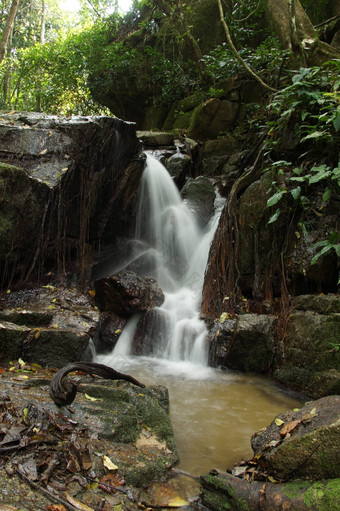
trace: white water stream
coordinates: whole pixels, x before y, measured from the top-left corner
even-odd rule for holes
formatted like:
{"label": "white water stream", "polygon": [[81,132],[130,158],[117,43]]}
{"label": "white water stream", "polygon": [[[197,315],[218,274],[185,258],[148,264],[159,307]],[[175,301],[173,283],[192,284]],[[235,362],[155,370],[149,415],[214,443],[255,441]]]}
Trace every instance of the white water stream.
{"label": "white water stream", "polygon": [[271,422],[275,414],[295,406],[297,402],[279,391],[269,380],[230,373],[223,373],[207,366],[208,356],[206,342],[207,330],[204,322],[199,317],[204,275],[210,247],[223,205],[223,199],[217,199],[215,213],[205,230],[199,228],[193,215],[183,201],[167,170],[153,157],[147,155],[147,165],[142,177],[136,233],[138,250],[129,261],[145,256],[154,261],[154,274],[165,295],[164,303],[158,308],[157,323],[151,326],[148,335],[155,338],[153,352],[146,357],[131,357],[132,342],[140,316],[136,315],[129,320],[112,353],[108,355],[97,356],[95,360],[137,377],[146,384],[165,384],[170,390],[171,416],[175,431],[175,437],[181,457],[181,467],[198,475],[213,467],[222,469],[246,456],[250,456],[249,440],[252,433]]}

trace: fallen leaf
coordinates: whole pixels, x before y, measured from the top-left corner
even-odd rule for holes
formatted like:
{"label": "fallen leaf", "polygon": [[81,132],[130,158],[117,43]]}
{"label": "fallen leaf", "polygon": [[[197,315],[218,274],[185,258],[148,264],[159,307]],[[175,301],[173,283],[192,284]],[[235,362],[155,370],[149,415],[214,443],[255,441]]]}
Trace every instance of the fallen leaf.
{"label": "fallen leaf", "polygon": [[278,418],[275,419],[275,424],[278,426],[282,426],[284,423],[284,421]]}
{"label": "fallen leaf", "polygon": [[295,429],[301,422],[301,420],[293,420],[288,423],[281,429],[280,434],[281,436],[285,436],[286,435]]}
{"label": "fallen leaf", "polygon": [[25,363],[20,357],[18,360],[19,365],[21,366],[25,365]]}
{"label": "fallen leaf", "polygon": [[47,505],[47,510],[52,511],[67,511],[65,507],[62,505],[49,505],[48,507]]}
{"label": "fallen leaf", "polygon": [[114,464],[108,456],[104,455],[103,456],[102,458],[104,466],[109,470],[118,470],[118,466]]}
{"label": "fallen leaf", "polygon": [[95,290],[89,290],[88,292],[91,297],[94,297],[96,293]]}
{"label": "fallen leaf", "polygon": [[117,329],[114,333],[117,334],[121,333],[121,329]]}
{"label": "fallen leaf", "polygon": [[96,401],[100,400],[97,398],[93,398],[95,397],[89,396],[89,395],[85,393],[84,395],[86,399],[90,400],[91,401]]}
{"label": "fallen leaf", "polygon": [[77,509],[78,509],[82,511],[94,511],[94,509],[89,507],[81,502],[72,497],[66,490],[65,494],[67,501],[71,504]]}
{"label": "fallen leaf", "polygon": [[115,487],[122,486],[126,484],[125,481],[119,474],[114,474],[110,473],[101,478],[99,484],[99,488],[108,493],[116,493]]}

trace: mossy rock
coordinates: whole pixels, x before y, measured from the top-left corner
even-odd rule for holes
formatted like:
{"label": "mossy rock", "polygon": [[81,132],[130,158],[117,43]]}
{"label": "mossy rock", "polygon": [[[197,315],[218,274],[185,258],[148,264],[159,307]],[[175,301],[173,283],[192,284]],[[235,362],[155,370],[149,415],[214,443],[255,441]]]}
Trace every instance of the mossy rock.
{"label": "mossy rock", "polygon": [[[267,469],[269,474],[282,481],[297,479],[315,480],[320,479],[331,479],[340,477],[340,460],[339,456],[340,448],[340,396],[328,396],[318,400],[307,403],[301,409],[293,410],[277,416],[269,427],[261,430],[252,437],[252,446],[255,456],[260,457]],[[289,434],[282,434],[284,426],[290,427]]]}
{"label": "mossy rock", "polygon": [[215,139],[222,133],[230,132],[233,128],[237,119],[238,103],[225,100],[220,100],[215,98],[207,101],[196,108],[193,113],[188,131],[188,136],[193,139],[202,141],[211,139]]}

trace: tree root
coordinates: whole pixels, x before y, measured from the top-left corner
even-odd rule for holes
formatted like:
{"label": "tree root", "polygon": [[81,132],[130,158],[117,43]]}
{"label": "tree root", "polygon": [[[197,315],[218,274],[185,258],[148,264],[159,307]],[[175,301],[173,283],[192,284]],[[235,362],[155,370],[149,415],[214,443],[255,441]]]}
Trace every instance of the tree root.
{"label": "tree root", "polygon": [[75,362],[67,365],[60,369],[52,378],[50,386],[50,395],[57,406],[64,406],[69,405],[74,401],[77,391],[77,385],[73,383],[65,383],[61,380],[69,373],[75,371],[81,371],[91,375],[96,375],[106,379],[115,380],[124,380],[143,388],[146,386],[131,376],[123,373],[118,372],[111,367],[96,363],[80,362]]}

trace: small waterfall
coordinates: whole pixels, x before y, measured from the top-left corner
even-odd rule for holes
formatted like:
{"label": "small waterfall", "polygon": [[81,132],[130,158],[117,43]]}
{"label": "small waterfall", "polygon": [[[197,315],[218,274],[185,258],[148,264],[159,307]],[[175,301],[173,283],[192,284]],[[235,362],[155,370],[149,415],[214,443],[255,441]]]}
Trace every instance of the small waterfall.
{"label": "small waterfall", "polygon": [[[154,275],[165,295],[165,300],[162,306],[152,311],[153,317],[148,323],[146,336],[151,340],[152,349],[146,355],[174,363],[184,362],[202,367],[207,365],[208,354],[205,343],[207,332],[205,324],[199,317],[204,275],[210,246],[224,201],[220,199],[214,216],[204,231],[200,229],[193,215],[182,199],[168,172],[162,164],[151,156],[147,154],[147,163],[141,181],[136,233],[138,252],[135,256],[136,259],[142,255],[151,258],[154,262]],[[110,358],[99,357],[103,363],[112,363],[112,357],[126,356],[131,353],[132,340],[138,326],[139,317],[134,316],[127,324]]]}

